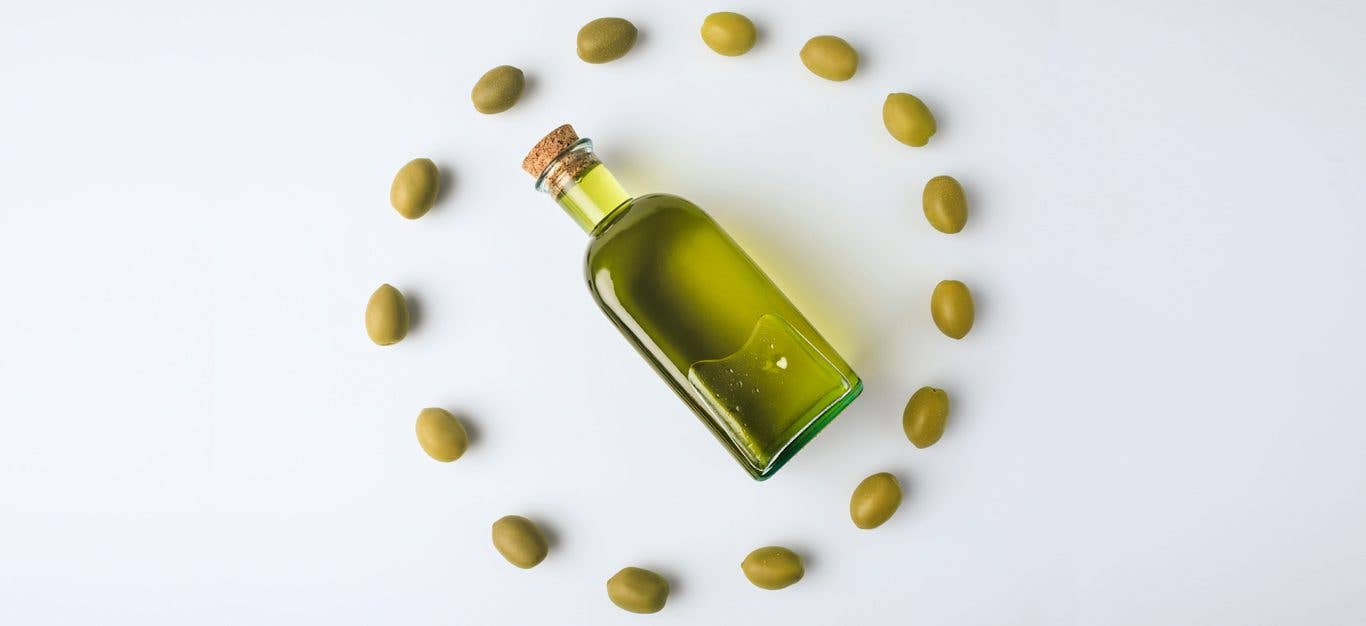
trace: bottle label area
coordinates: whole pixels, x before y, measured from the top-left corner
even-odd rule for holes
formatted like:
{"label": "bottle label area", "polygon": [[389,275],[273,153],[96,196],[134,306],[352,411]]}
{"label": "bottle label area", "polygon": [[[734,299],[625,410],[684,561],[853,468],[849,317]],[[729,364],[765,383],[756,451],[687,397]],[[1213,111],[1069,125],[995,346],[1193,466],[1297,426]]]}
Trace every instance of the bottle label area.
{"label": "bottle label area", "polygon": [[851,390],[851,383],[834,364],[793,327],[776,315],[766,314],[760,317],[746,342],[732,354],[719,359],[698,361],[688,369],[688,378],[699,393],[708,398],[726,435],[760,467],[767,467],[787,444]]}

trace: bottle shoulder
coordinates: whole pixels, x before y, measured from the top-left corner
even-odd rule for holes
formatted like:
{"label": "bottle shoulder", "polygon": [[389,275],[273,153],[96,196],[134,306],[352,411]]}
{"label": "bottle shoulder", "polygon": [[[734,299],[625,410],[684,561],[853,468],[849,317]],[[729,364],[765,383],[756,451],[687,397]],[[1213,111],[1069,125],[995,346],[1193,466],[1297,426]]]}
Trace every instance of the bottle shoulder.
{"label": "bottle shoulder", "polygon": [[655,193],[641,196],[630,200],[605,222],[603,226],[591,234],[588,249],[588,258],[591,263],[595,255],[605,249],[639,240],[652,240],[657,244],[684,233],[720,228],[707,213],[695,204],[679,196],[662,193]]}
{"label": "bottle shoulder", "polygon": [[620,219],[614,221],[610,226],[616,229],[650,219],[656,219],[660,217],[676,217],[710,218],[700,207],[686,199],[676,195],[664,193],[653,193],[634,198],[627,202]]}

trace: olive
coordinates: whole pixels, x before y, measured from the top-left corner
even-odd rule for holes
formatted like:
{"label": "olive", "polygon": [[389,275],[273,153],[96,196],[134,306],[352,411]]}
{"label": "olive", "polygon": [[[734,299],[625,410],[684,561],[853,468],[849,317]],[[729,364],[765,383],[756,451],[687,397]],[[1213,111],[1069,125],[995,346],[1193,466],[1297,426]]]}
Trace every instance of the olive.
{"label": "olive", "polygon": [[471,92],[471,99],[476,110],[481,113],[492,114],[508,110],[517,102],[525,86],[525,79],[522,70],[508,65],[501,65],[486,72],[476,83]]}
{"label": "olive", "polygon": [[622,18],[608,17],[591,20],[579,30],[577,37],[577,54],[584,62],[600,64],[621,58],[631,50],[637,40],[638,32],[635,26],[629,21]]}
{"label": "olive", "polygon": [[869,476],[860,482],[852,494],[850,502],[850,515],[855,525],[861,529],[870,529],[878,527],[888,520],[897,511],[902,499],[902,493],[897,479],[890,473],[883,472]]}
{"label": "olive", "polygon": [[365,323],[367,334],[373,342],[379,345],[391,345],[405,338],[409,325],[409,315],[404,296],[397,289],[386,283],[377,288],[370,297],[365,312]]}
{"label": "olive", "polygon": [[420,412],[416,422],[416,434],[421,448],[433,459],[444,462],[451,462],[461,457],[466,450],[468,443],[468,436],[462,424],[452,413],[440,408],[424,408]]}
{"label": "olive", "polygon": [[966,285],[956,280],[947,280],[939,282],[931,294],[931,312],[935,325],[946,335],[955,339],[961,339],[967,335],[973,325],[974,317],[974,306],[972,296]]}
{"label": "olive", "polygon": [[606,586],[609,598],[616,606],[633,613],[654,613],[660,611],[665,605],[669,592],[669,582],[662,576],[652,571],[636,567],[625,567],[608,579]]}
{"label": "olive", "polygon": [[417,158],[406,163],[396,174],[391,185],[390,196],[391,205],[403,218],[416,219],[426,214],[434,206],[440,185],[438,167],[428,158]]}
{"label": "olive", "polygon": [[748,580],[755,585],[764,589],[775,590],[787,587],[799,581],[804,576],[804,569],[801,557],[790,549],[778,546],[769,546],[756,549],[748,554],[741,564],[741,569]]}
{"label": "olive", "polygon": [[917,390],[908,401],[903,412],[902,423],[905,434],[909,441],[918,448],[925,448],[937,442],[943,434],[950,407],[949,398],[943,390],[927,386]]}
{"label": "olive", "polygon": [[894,138],[904,144],[916,147],[924,146],[936,131],[936,121],[928,108],[918,97],[904,93],[893,93],[888,95],[884,102],[882,114],[885,127]]}
{"label": "olive", "polygon": [[548,554],[548,543],[541,531],[533,522],[522,516],[508,515],[497,520],[492,527],[492,542],[499,553],[510,563],[520,568],[528,569],[540,563]]}
{"label": "olive", "polygon": [[926,218],[936,230],[948,234],[959,233],[964,227],[967,220],[967,202],[962,188],[958,181],[951,176],[939,175],[929,180],[925,185],[922,196],[923,210]]}
{"label": "olive", "polygon": [[853,77],[856,72],[859,58],[857,53],[849,43],[839,37],[828,35],[822,35],[809,39],[801,50],[799,55],[804,65],[813,73],[822,78],[833,81],[844,81]]}
{"label": "olive", "polygon": [[727,56],[737,56],[746,53],[755,45],[757,34],[754,24],[746,16],[733,12],[717,12],[709,15],[705,18],[700,31],[701,37],[706,45],[719,54]]}

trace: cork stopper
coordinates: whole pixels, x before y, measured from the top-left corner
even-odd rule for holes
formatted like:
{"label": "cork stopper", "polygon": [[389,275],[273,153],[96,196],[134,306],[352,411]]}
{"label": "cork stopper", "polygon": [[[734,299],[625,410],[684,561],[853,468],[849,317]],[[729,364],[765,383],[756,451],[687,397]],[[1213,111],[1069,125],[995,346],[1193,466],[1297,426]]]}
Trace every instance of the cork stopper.
{"label": "cork stopper", "polygon": [[529,152],[522,163],[522,169],[532,176],[538,178],[557,157],[580,139],[570,124],[563,124],[553,130],[540,140]]}

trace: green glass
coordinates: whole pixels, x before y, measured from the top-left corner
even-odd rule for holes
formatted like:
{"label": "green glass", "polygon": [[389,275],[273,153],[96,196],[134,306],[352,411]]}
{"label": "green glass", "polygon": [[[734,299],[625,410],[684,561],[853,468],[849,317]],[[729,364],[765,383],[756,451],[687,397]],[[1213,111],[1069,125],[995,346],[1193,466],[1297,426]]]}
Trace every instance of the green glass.
{"label": "green glass", "polygon": [[770,476],[862,392],[862,384],[855,372],[746,253],[709,215],[686,199],[663,193],[632,198],[592,153],[592,141],[582,138],[554,160],[536,182],[538,189],[556,194],[556,200],[591,236],[584,266],[589,289],[606,315],[752,476],[760,481]]}

